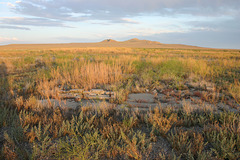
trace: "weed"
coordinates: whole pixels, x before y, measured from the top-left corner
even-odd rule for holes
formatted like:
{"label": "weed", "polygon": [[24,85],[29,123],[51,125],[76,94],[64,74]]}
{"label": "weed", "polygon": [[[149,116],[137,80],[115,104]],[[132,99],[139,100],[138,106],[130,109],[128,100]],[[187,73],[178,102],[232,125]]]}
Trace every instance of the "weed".
{"label": "weed", "polygon": [[[239,50],[225,50],[203,49],[196,50],[188,49],[99,48],[74,48],[70,49],[10,50],[1,50],[0,71],[0,159],[152,159],[156,158],[165,159],[237,159],[240,155],[240,138],[239,131],[240,125],[239,112],[239,90],[240,66]],[[97,106],[89,106],[73,109],[58,107],[51,104],[52,100],[63,101],[59,93],[66,90],[79,88],[86,90],[97,88],[115,92],[115,96],[111,101],[111,108],[105,101]],[[159,97],[167,99],[171,105],[161,105],[164,107],[148,111],[141,107],[138,111],[131,108],[119,109],[117,105],[125,102],[131,92],[147,92],[155,94],[154,104]],[[222,112],[218,107],[220,102],[235,112]],[[168,140],[163,147],[170,145],[166,148],[159,147],[160,139]],[[40,104],[38,99],[43,99],[49,101],[46,106]],[[172,103],[173,97],[180,104]],[[162,153],[158,148],[164,149]],[[184,107],[178,107],[181,103]],[[144,103],[147,101],[138,101]]]}

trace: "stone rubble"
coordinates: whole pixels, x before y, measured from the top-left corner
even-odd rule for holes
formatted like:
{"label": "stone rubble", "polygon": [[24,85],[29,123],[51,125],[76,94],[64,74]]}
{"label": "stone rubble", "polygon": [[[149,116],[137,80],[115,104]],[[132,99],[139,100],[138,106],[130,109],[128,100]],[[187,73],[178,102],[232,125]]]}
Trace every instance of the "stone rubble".
{"label": "stone rubble", "polygon": [[85,99],[89,100],[90,99],[105,100],[109,100],[115,98],[115,93],[110,91],[105,91],[102,89],[92,89],[89,91],[85,91],[82,89],[72,89],[68,90],[61,90],[58,94],[61,99],[74,99],[78,101],[82,100],[80,99]]}
{"label": "stone rubble", "polygon": [[[224,110],[230,110],[235,112],[239,112],[240,106],[235,106],[228,100],[229,103],[222,103],[221,99],[225,97],[222,93],[217,93],[212,91],[204,90],[193,90],[194,88],[183,90],[176,90],[170,89],[164,88],[166,89],[157,90],[155,89],[151,91],[143,93],[130,93],[127,100],[122,104],[115,104],[111,103],[116,97],[116,93],[111,91],[107,91],[102,89],[93,89],[86,91],[83,89],[76,89],[60,90],[58,94],[61,100],[59,102],[55,99],[51,99],[52,104],[55,106],[63,106],[71,108],[75,108],[87,106],[96,106],[103,102],[106,102],[106,107],[115,105],[117,109],[124,109],[143,110],[145,111],[152,110],[157,107],[160,108],[164,108],[168,107],[174,110],[185,109],[190,107],[190,110],[202,109],[206,110],[210,110],[220,112]],[[40,104],[47,105],[48,100],[40,100]],[[213,96],[213,101],[210,100]]]}

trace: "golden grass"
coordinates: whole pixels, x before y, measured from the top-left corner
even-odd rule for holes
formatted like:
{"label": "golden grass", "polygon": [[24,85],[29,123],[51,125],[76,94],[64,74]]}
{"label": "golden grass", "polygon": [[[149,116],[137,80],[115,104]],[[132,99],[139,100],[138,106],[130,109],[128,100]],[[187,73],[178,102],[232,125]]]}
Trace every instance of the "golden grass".
{"label": "golden grass", "polygon": [[[9,49],[1,50],[0,58],[0,141],[0,155],[0,159],[115,159],[151,159],[164,157],[168,159],[180,158],[187,159],[235,159],[239,157],[240,147],[239,122],[239,114],[235,112],[220,112],[217,106],[219,102],[225,103],[230,102],[235,104],[235,110],[240,98],[239,78],[240,56],[239,50],[188,49],[153,49],[131,48],[94,48],[43,49],[21,50]],[[155,90],[158,92],[166,90],[177,91],[183,90],[177,94],[168,93],[168,97],[173,97],[181,100],[181,94],[187,89],[197,99],[195,105],[187,102],[177,111],[167,107],[148,112],[120,110],[115,108],[116,104],[109,107],[103,102],[98,107],[89,106],[74,110],[58,107],[46,107],[39,105],[38,99],[48,99],[49,106],[53,106],[50,100],[52,98],[62,101],[58,93],[61,89],[82,88],[86,90],[94,88],[102,88],[106,90],[112,90],[116,91],[116,97],[112,102],[121,103],[126,100],[128,93],[135,91],[142,92]],[[171,152],[159,153],[163,148],[156,146],[162,143],[161,139],[165,140],[166,145]],[[186,84],[199,84],[192,92]],[[207,90],[208,85],[213,88],[212,92]]]}

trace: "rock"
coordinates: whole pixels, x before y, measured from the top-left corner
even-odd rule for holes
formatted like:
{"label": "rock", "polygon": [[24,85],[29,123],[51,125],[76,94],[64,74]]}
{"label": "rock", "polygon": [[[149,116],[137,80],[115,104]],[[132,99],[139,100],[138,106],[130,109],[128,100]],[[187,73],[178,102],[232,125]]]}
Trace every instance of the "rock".
{"label": "rock", "polygon": [[167,103],[171,100],[169,100],[165,98],[162,97],[157,100],[160,101],[162,103]]}
{"label": "rock", "polygon": [[138,93],[134,94],[129,94],[128,99],[128,101],[135,102],[150,103],[154,103],[154,96],[153,94],[145,93]]}
{"label": "rock", "polygon": [[99,95],[101,94],[104,94],[106,92],[102,89],[91,89],[90,93],[91,92]]}
{"label": "rock", "polygon": [[87,95],[83,98],[90,99],[94,99],[105,100],[109,100],[111,97],[108,95]]}
{"label": "rock", "polygon": [[233,108],[230,106],[226,104],[222,103],[218,103],[217,105],[219,110],[224,111],[229,111],[237,113],[239,113],[239,111],[237,109]]}

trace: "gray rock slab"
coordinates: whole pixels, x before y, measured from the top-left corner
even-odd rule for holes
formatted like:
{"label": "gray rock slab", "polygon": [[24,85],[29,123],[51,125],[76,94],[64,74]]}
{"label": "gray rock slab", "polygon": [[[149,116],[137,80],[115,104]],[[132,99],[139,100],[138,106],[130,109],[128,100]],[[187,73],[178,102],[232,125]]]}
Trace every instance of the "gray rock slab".
{"label": "gray rock slab", "polygon": [[62,94],[59,94],[59,97],[63,99],[70,99],[81,98],[82,96],[78,94],[66,93]]}
{"label": "gray rock slab", "polygon": [[219,110],[224,111],[229,111],[237,113],[240,111],[236,109],[231,107],[231,106],[228,105],[223,103],[218,103],[217,106]]}
{"label": "gray rock slab", "polygon": [[105,100],[109,100],[111,97],[108,95],[101,95],[92,94],[88,95],[85,95],[84,98],[88,99],[92,99]]}
{"label": "gray rock slab", "polygon": [[149,93],[131,93],[133,94],[129,94],[127,102],[133,102],[148,103],[153,103],[155,102],[154,97],[154,95]]}

